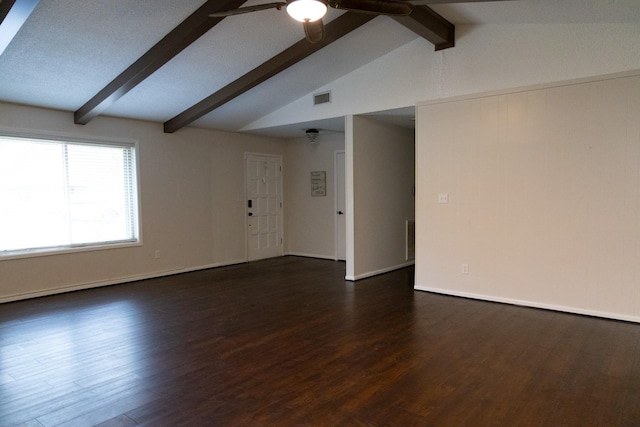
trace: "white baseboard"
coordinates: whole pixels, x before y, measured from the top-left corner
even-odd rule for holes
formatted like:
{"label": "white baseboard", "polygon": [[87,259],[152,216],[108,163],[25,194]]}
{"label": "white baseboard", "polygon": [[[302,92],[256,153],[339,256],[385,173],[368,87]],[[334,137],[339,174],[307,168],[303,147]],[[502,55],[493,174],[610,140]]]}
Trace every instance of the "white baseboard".
{"label": "white baseboard", "polygon": [[382,274],[403,268],[411,266],[415,264],[415,260],[410,260],[408,262],[378,270],[365,273],[354,276],[345,276],[345,280],[351,281],[355,281]]}
{"label": "white baseboard", "polygon": [[0,304],[3,303],[64,293],[69,292],[114,285],[155,278],[190,272],[207,269],[244,263],[247,260],[238,260],[234,261],[229,261],[194,267],[182,268],[122,277],[108,280],[88,282],[55,288],[47,289],[39,291],[16,294],[0,297]]}
{"label": "white baseboard", "polygon": [[492,296],[480,294],[447,290],[448,289],[433,288],[422,286],[414,286],[415,290],[423,291],[453,296],[480,300],[529,307],[576,314],[619,320],[637,323],[640,323],[640,317],[600,311],[584,309],[573,307],[558,305],[541,303],[533,301],[522,300]]}

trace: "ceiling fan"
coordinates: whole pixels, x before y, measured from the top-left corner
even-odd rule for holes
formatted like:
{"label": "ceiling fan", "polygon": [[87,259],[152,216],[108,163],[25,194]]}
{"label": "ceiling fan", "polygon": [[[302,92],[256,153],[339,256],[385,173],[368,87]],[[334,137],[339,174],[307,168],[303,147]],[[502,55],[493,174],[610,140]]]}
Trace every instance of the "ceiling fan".
{"label": "ceiling fan", "polygon": [[492,1],[491,0],[366,0],[288,0],[281,2],[275,2],[243,7],[235,9],[221,11],[208,15],[212,17],[223,17],[270,9],[280,10],[286,8],[287,13],[296,20],[303,23],[305,34],[309,42],[314,43],[322,41],[326,35],[322,19],[329,7],[344,10],[377,15],[402,16],[410,15],[415,8],[414,4],[453,3],[463,2]]}
{"label": "ceiling fan", "polygon": [[305,34],[309,42],[314,43],[322,41],[325,35],[324,25],[322,19],[328,9],[327,5],[337,9],[350,10],[365,13],[391,15],[409,15],[414,7],[411,3],[395,0],[330,0],[326,1],[318,0],[288,0],[284,2],[275,2],[244,7],[213,13],[209,17],[223,17],[274,8],[280,10],[284,7],[289,15],[294,19],[303,23]]}

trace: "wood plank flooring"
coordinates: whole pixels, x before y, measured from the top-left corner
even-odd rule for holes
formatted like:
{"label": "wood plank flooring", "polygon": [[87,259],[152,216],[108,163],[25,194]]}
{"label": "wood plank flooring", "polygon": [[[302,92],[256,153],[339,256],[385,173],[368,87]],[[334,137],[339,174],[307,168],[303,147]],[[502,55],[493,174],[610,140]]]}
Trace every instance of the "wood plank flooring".
{"label": "wood plank flooring", "polygon": [[640,325],[413,291],[413,269],[405,269],[353,283],[344,281],[345,263],[292,257],[281,258],[0,305],[0,426],[320,426],[640,426]]}

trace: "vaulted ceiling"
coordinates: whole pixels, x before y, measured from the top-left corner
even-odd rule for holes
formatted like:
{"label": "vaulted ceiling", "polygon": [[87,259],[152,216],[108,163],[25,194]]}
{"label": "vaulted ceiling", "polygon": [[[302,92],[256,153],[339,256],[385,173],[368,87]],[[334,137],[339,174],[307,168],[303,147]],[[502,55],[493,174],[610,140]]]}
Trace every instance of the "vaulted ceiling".
{"label": "vaulted ceiling", "polygon": [[[100,114],[163,122],[165,132],[175,132],[188,125],[235,131],[277,109],[417,38],[423,38],[434,50],[450,48],[454,45],[455,24],[482,24],[488,22],[550,22],[565,14],[564,21],[574,19],[574,13],[603,14],[592,0],[578,8],[579,0],[552,1],[548,0],[528,1],[471,2],[464,4],[436,4],[439,0],[428,1],[432,6],[419,6],[409,17],[393,18],[331,9],[325,20],[327,36],[322,43],[312,44],[305,40],[301,25],[276,9],[222,18],[209,18],[212,12],[266,2],[254,0],[149,0],[145,1],[115,0],[0,0],[0,101],[73,111],[76,124],[86,124]],[[618,6],[615,13],[624,13]]]}

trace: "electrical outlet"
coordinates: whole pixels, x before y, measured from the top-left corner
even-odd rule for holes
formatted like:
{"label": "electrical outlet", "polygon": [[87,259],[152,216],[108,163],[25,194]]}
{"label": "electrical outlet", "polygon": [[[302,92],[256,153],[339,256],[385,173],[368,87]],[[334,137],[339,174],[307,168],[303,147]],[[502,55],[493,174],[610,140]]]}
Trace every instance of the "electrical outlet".
{"label": "electrical outlet", "polygon": [[448,193],[440,193],[438,196],[438,203],[441,204],[447,204],[449,200],[448,199]]}
{"label": "electrical outlet", "polygon": [[469,273],[469,265],[467,264],[461,264],[461,273],[464,275],[468,275]]}
{"label": "electrical outlet", "polygon": [[161,258],[161,254],[160,250],[155,250],[155,259],[159,259]]}

